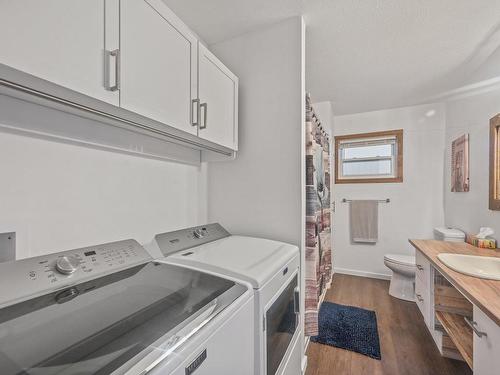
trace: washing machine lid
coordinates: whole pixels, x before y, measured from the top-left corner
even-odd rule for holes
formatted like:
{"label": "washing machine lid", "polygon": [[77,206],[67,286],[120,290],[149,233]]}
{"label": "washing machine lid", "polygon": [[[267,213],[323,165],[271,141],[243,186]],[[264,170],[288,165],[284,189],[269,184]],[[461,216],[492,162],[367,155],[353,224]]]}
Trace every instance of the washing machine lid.
{"label": "washing machine lid", "polygon": [[300,254],[297,246],[276,241],[258,238],[242,236],[229,236],[221,239],[172,254],[167,259],[179,264],[184,264],[212,272],[224,274],[250,283],[254,289],[259,289],[288,263],[292,259]]}
{"label": "washing machine lid", "polygon": [[[34,258],[0,264],[0,366],[2,375],[29,374],[33,375],[108,374],[137,374],[163,360],[240,296],[247,292],[247,287],[223,278],[183,267],[151,261],[137,242],[131,240]],[[79,269],[69,276],[58,274],[53,265],[63,256],[71,256],[79,260]],[[9,289],[17,290],[17,295],[5,300]]]}

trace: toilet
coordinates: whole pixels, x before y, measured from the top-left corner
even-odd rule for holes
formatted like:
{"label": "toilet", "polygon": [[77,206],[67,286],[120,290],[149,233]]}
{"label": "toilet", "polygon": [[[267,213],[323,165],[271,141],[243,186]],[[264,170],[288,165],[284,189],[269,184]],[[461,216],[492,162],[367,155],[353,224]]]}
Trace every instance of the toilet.
{"label": "toilet", "polygon": [[392,270],[392,275],[389,290],[390,295],[396,298],[408,301],[414,301],[415,295],[414,285],[416,269],[415,255],[389,254],[384,255],[384,263],[388,268]]}
{"label": "toilet", "polygon": [[465,233],[458,229],[446,227],[438,227],[434,228],[434,238],[437,240],[453,242],[464,242],[465,240]]}
{"label": "toilet", "polygon": [[[415,255],[389,254],[384,255],[384,263],[388,268],[392,270],[392,274],[389,291],[390,295],[397,298],[408,301],[414,301],[414,287],[416,268]],[[443,227],[436,227],[434,230],[434,238],[437,240],[453,242],[461,242],[465,241],[465,233],[455,228]]]}

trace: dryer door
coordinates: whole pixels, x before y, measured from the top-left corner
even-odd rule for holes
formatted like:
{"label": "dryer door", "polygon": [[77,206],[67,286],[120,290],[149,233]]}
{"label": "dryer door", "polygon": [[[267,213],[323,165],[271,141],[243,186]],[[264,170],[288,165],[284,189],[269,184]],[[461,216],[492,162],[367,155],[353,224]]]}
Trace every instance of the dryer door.
{"label": "dryer door", "polygon": [[265,351],[266,351],[267,375],[274,375],[278,369],[288,350],[295,334],[299,326],[299,304],[300,298],[298,284],[298,275],[296,274],[285,288],[269,307],[265,313],[266,346]]}

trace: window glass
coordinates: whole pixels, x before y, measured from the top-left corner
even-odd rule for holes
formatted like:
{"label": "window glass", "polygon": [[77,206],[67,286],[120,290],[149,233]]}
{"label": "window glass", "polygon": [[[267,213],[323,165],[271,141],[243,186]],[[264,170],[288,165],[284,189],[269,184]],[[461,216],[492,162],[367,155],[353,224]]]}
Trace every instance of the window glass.
{"label": "window glass", "polygon": [[388,175],[392,175],[392,160],[374,160],[366,161],[348,162],[344,162],[342,167],[343,171],[343,176],[367,176]]}
{"label": "window glass", "polygon": [[382,145],[365,146],[357,147],[352,147],[344,148],[344,152],[343,159],[361,158],[382,157],[388,157],[392,156],[393,152],[393,145],[389,144]]}
{"label": "window glass", "polygon": [[335,183],[361,183],[384,182],[403,182],[403,130],[392,130],[372,133],[345,135],[335,137],[335,143],[337,160],[335,174]]}

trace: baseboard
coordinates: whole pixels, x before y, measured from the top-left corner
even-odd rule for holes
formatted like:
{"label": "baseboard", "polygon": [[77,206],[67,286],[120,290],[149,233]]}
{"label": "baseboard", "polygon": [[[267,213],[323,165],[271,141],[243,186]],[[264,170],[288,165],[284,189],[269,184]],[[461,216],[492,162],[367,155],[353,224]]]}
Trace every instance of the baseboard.
{"label": "baseboard", "polygon": [[376,273],[365,271],[349,269],[341,268],[335,268],[335,272],[340,274],[344,274],[358,276],[377,279],[390,280],[392,275],[388,274],[384,274]]}

